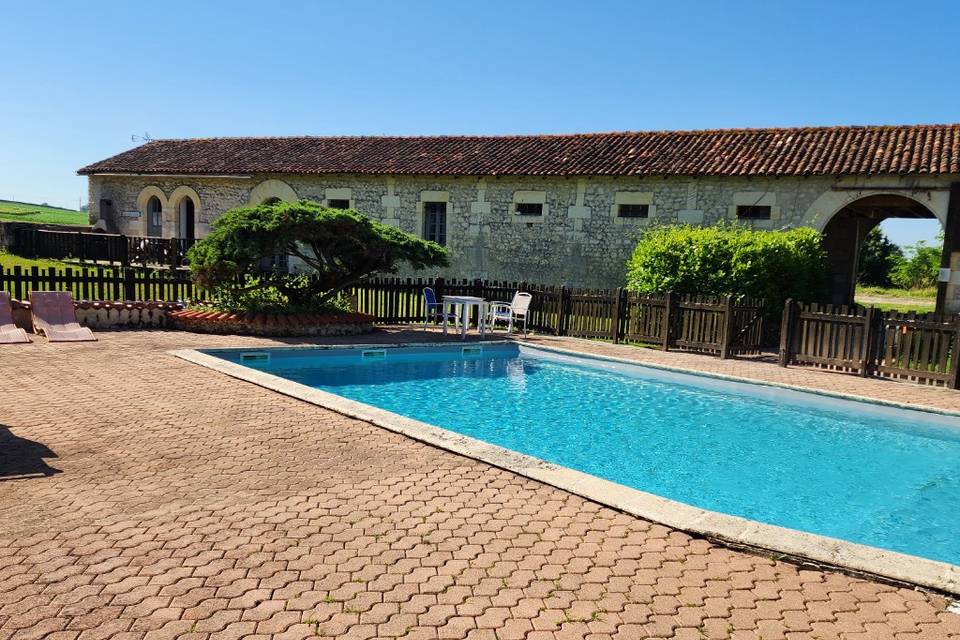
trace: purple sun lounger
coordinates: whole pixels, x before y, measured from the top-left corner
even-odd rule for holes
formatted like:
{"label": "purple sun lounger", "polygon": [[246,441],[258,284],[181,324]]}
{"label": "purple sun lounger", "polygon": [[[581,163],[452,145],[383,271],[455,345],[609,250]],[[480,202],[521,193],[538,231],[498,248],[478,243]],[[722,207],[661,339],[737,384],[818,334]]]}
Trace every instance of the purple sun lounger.
{"label": "purple sun lounger", "polygon": [[0,344],[10,344],[27,343],[31,342],[25,330],[15,326],[12,316],[11,296],[9,292],[0,291]]}
{"label": "purple sun lounger", "polygon": [[94,341],[97,339],[88,328],[80,326],[77,321],[72,295],[68,292],[44,292],[30,291],[30,298],[33,324],[35,332],[42,333],[52,342],[65,342]]}

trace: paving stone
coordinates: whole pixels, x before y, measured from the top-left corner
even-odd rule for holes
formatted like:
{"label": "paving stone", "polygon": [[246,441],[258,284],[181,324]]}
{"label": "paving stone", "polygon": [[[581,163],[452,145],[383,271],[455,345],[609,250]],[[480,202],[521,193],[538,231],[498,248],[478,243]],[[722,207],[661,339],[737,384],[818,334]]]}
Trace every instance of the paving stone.
{"label": "paving stone", "polygon": [[[53,345],[39,337],[33,345],[0,351],[0,367],[8,381],[0,409],[0,474],[9,460],[28,461],[36,472],[0,484],[0,637],[45,637],[72,640],[179,637],[186,640],[258,638],[470,638],[474,640],[673,637],[680,638],[960,638],[960,616],[947,612],[943,597],[745,554],[593,504],[576,496],[184,362],[165,353],[178,347],[271,346],[272,340],[166,332],[101,332],[97,344]],[[536,338],[553,344],[718,373],[723,373],[960,409],[960,394],[745,360],[730,360],[564,339]],[[424,340],[423,333],[388,329],[363,341]]]}

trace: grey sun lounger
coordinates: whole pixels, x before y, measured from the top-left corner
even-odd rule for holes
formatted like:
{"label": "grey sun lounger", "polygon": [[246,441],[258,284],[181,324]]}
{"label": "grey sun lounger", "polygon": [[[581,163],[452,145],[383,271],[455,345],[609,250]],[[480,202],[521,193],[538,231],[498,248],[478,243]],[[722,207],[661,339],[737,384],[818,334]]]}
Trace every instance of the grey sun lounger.
{"label": "grey sun lounger", "polygon": [[0,291],[0,344],[12,344],[27,343],[31,342],[25,330],[15,326],[12,316],[11,296],[9,292]]}
{"label": "grey sun lounger", "polygon": [[43,334],[52,342],[64,342],[95,341],[96,338],[88,328],[80,326],[77,321],[72,295],[68,292],[44,292],[30,291],[31,308],[34,331]]}

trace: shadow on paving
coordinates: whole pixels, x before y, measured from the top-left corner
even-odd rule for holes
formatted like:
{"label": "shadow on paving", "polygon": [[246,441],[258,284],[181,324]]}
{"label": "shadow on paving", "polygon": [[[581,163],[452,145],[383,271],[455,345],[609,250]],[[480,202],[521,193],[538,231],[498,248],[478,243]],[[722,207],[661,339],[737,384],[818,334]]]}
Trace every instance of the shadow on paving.
{"label": "shadow on paving", "polygon": [[56,454],[44,444],[16,436],[8,426],[0,424],[0,481],[24,479],[38,477],[49,476],[62,472],[48,465],[43,458],[57,458]]}

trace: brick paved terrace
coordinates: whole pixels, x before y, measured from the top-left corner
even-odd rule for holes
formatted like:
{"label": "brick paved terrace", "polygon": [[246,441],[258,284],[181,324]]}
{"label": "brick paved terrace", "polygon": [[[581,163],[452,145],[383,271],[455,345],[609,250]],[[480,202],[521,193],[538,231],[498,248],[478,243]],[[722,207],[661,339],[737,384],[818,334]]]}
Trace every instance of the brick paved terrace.
{"label": "brick paved terrace", "polygon": [[[175,348],[274,344],[265,339],[206,336],[173,332],[101,332],[99,344],[53,345],[38,337],[35,344],[0,348],[3,396],[0,406],[0,638],[472,638],[476,639],[619,638],[960,638],[960,616],[948,612],[945,598],[736,551],[621,513],[527,479],[179,360],[165,353]],[[562,340],[553,343],[684,366],[958,408],[957,393],[769,365]],[[389,330],[363,341],[421,340],[420,332]]]}

